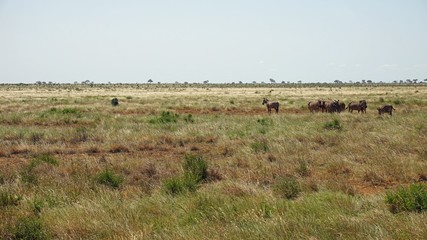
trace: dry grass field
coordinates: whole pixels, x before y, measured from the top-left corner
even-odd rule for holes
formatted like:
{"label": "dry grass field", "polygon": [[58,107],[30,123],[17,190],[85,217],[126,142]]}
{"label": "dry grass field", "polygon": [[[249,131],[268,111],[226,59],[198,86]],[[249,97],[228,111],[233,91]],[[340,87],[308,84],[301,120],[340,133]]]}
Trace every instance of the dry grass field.
{"label": "dry grass field", "polygon": [[[427,239],[427,217],[426,206],[400,211],[386,200],[393,192],[414,186],[420,187],[420,202],[426,204],[427,155],[427,85],[389,85],[285,87],[278,85],[253,87],[221,86],[145,85],[58,85],[48,86],[0,85],[0,239],[75,239]],[[307,108],[308,100],[337,99],[346,103],[365,99],[368,104],[367,113],[310,113]],[[266,107],[261,104],[264,97],[281,102],[279,114],[268,115]],[[383,104],[392,104],[396,110],[392,115],[379,116],[376,108]],[[120,105],[112,106],[110,100],[116,96]]]}

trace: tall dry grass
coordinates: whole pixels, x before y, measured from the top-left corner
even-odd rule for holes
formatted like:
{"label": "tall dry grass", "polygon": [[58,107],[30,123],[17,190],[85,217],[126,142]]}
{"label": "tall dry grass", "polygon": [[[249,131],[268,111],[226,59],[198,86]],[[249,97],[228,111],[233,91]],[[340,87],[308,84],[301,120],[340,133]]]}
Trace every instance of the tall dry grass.
{"label": "tall dry grass", "polygon": [[[0,86],[3,103],[0,108],[0,196],[5,196],[0,207],[0,236],[7,239],[18,235],[20,221],[25,218],[33,219],[33,225],[48,237],[66,239],[86,238],[97,239],[224,239],[276,239],[313,238],[322,239],[399,238],[422,239],[426,236],[426,212],[391,214],[385,200],[385,192],[416,182],[424,183],[427,175],[427,124],[427,86],[299,87],[274,87],[254,88],[165,86],[159,87],[151,85],[69,86]],[[164,182],[185,175],[184,160],[187,155],[200,156],[207,162],[207,180],[197,184],[196,191],[186,191],[173,196],[164,191]],[[339,99],[345,102],[367,99],[368,105],[367,115],[344,112],[340,114],[310,113],[306,107],[307,101],[318,99]],[[279,114],[268,115],[265,106],[260,105],[263,97],[282,102]],[[392,117],[378,115],[375,107],[386,103],[393,104],[397,110]],[[98,179],[107,169],[110,175],[123,180],[117,187],[111,187]],[[299,191],[295,198],[288,199],[277,193],[277,188],[284,191],[298,185]],[[51,156],[57,162],[37,160],[41,156]],[[119,106],[111,106],[112,97],[119,98]],[[176,116],[173,121],[162,121],[169,116]],[[291,183],[282,183],[283,179],[294,179]]]}

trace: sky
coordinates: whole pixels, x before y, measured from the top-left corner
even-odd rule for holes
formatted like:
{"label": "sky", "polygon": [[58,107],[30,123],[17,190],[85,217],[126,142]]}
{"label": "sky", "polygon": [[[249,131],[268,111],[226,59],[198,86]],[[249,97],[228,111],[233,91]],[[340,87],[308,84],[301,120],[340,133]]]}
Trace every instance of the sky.
{"label": "sky", "polygon": [[34,83],[38,81],[61,83],[70,83],[88,80],[98,83],[146,83],[148,79],[161,83],[188,82],[202,82],[207,80],[211,83],[250,82],[269,82],[270,77],[278,82],[332,82],[337,79],[345,82],[367,80],[388,82],[410,79],[427,79],[427,0],[254,0],[159,0],[153,1],[139,0],[42,0],[0,0],[0,83]]}

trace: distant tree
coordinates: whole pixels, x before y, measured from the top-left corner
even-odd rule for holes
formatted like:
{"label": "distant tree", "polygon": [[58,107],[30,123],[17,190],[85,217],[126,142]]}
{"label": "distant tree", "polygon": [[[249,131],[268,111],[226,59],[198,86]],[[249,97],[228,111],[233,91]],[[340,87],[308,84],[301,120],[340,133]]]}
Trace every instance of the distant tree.
{"label": "distant tree", "polygon": [[189,84],[187,83],[189,82],[184,82],[185,85]]}
{"label": "distant tree", "polygon": [[303,82],[300,80],[299,79],[298,84],[301,84]]}
{"label": "distant tree", "polygon": [[203,80],[203,84],[208,84],[209,82],[209,80],[205,80],[204,82]]}
{"label": "distant tree", "polygon": [[285,84],[285,81],[282,81],[281,84]]}
{"label": "distant tree", "polygon": [[412,80],[410,79],[406,79],[407,84],[408,83],[412,83]]}
{"label": "distant tree", "polygon": [[363,79],[362,82],[362,84],[365,84],[366,82],[367,81]]}
{"label": "distant tree", "polygon": [[373,80],[367,80],[366,82],[370,84],[374,83],[371,81]]}
{"label": "distant tree", "polygon": [[423,81],[427,83],[427,78],[423,80]]}
{"label": "distant tree", "polygon": [[37,86],[38,85],[41,85],[41,81],[36,81]]}
{"label": "distant tree", "polygon": [[269,79],[270,83],[275,83],[277,82],[273,79],[271,78]]}
{"label": "distant tree", "polygon": [[399,82],[396,80],[394,80],[393,83],[396,84]]}
{"label": "distant tree", "polygon": [[402,80],[400,80],[399,83],[402,84],[405,82]]}
{"label": "distant tree", "polygon": [[175,81],[175,84],[179,84],[179,82],[177,81]]}
{"label": "distant tree", "polygon": [[150,79],[146,82],[151,83],[153,83],[153,81],[154,80]]}
{"label": "distant tree", "polygon": [[243,82],[241,81],[237,82],[240,84],[243,84]]}
{"label": "distant tree", "polygon": [[256,81],[251,82],[254,84],[256,84]]}
{"label": "distant tree", "polygon": [[416,84],[418,80],[419,79],[413,79],[413,81],[412,79],[413,83],[415,83]]}

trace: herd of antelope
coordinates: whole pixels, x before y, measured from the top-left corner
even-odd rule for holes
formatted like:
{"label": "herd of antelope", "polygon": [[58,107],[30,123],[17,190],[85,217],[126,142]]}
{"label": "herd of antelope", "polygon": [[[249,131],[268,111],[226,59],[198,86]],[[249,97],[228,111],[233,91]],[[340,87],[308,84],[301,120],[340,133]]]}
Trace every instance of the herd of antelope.
{"label": "herd of antelope", "polygon": [[[308,102],[308,108],[311,113],[316,112],[326,112],[330,113],[337,112],[339,113],[347,109],[351,114],[355,109],[359,113],[366,113],[367,105],[366,100],[361,100],[357,102],[351,102],[346,106],[345,102],[341,102],[338,100],[332,100],[328,101],[319,100],[313,101]],[[277,115],[279,108],[279,102],[275,101],[271,102],[266,98],[264,98],[262,104],[267,106],[268,113],[271,114],[271,110],[274,109]],[[377,108],[379,114],[387,113],[392,116],[392,111],[395,110],[392,105],[384,105]]]}

